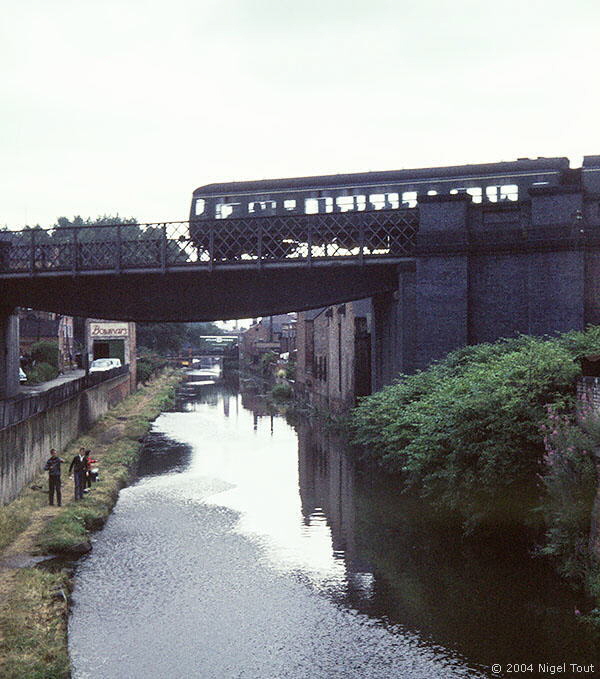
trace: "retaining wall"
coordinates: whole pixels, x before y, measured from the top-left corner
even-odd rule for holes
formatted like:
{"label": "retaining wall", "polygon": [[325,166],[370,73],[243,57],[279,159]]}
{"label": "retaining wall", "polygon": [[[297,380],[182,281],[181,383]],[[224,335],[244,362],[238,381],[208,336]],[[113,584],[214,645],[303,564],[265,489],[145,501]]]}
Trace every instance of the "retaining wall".
{"label": "retaining wall", "polygon": [[65,397],[61,400],[51,391],[17,402],[21,409],[30,412],[28,416],[0,430],[0,503],[5,504],[16,498],[22,488],[38,474],[48,457],[51,448],[56,448],[59,453],[65,449],[69,443],[83,433],[112,406],[127,396],[131,392],[129,372],[125,371],[95,385],[76,390],[72,387],[63,391]]}

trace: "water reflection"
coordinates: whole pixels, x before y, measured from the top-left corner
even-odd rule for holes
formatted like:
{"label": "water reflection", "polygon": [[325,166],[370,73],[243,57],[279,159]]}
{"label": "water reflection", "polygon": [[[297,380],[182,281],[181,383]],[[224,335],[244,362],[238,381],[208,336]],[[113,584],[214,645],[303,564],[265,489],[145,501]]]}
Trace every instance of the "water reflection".
{"label": "water reflection", "polygon": [[372,617],[398,624],[448,648],[456,649],[475,666],[521,662],[560,662],[560,657],[581,663],[600,663],[597,636],[576,618],[573,611],[581,604],[580,597],[562,582],[545,562],[532,557],[530,546],[521,534],[504,532],[486,540],[463,539],[439,521],[423,502],[400,494],[393,480],[369,470],[358,471],[351,462],[347,445],[328,432],[303,425],[298,426],[300,483],[304,523],[325,520],[331,529],[333,554],[345,563],[347,582],[344,603]]}
{"label": "water reflection", "polygon": [[[71,646],[77,677],[274,677],[418,677],[493,676],[482,667],[509,662],[593,662],[596,650],[572,615],[574,597],[548,569],[528,558],[526,545],[507,535],[493,543],[475,544],[458,540],[429,516],[423,505],[399,496],[392,483],[355,468],[344,444],[330,433],[300,422],[294,431],[258,393],[239,393],[224,384],[202,384],[196,374],[180,387],[174,410],[158,418],[144,454],[139,485],[126,489],[89,559],[80,568],[71,623]],[[163,652],[151,646],[160,632]],[[144,571],[143,583],[132,575]]]}

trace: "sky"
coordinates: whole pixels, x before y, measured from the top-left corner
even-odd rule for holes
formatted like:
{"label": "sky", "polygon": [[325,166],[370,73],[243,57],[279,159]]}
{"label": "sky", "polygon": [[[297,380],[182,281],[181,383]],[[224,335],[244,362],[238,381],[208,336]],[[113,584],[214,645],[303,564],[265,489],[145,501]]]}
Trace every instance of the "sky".
{"label": "sky", "polygon": [[409,0],[125,0],[23,0],[4,4],[0,35],[0,134],[3,156],[0,171],[0,226],[51,225],[60,216],[122,215],[144,222],[187,219],[193,189],[212,182],[513,160],[519,157],[566,156],[578,167],[583,155],[600,154],[600,89],[597,84],[600,61],[600,3],[595,0]]}

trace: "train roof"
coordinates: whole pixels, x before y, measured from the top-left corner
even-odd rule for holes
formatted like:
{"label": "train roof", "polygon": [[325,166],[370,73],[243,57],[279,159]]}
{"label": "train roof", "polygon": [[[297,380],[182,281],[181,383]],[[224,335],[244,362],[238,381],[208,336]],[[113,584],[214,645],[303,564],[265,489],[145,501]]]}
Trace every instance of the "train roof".
{"label": "train roof", "polygon": [[458,178],[470,176],[512,174],[553,170],[569,169],[569,159],[564,157],[520,159],[515,161],[427,168],[422,168],[328,175],[217,183],[207,184],[194,190],[194,196],[211,195],[236,195],[246,193],[265,193],[282,189],[299,190],[347,185],[354,186],[367,185],[424,179],[430,179],[454,177]]}

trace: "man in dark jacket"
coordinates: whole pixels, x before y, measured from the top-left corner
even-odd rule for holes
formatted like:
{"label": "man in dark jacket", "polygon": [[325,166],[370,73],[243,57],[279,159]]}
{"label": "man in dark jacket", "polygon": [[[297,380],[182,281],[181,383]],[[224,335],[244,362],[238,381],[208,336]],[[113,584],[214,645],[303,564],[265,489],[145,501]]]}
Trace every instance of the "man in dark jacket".
{"label": "man in dark jacket", "polygon": [[74,457],[70,464],[69,473],[73,472],[74,484],[74,494],[75,500],[83,499],[83,492],[85,480],[85,476],[87,471],[87,460],[84,447],[80,447],[79,454]]}
{"label": "man in dark jacket", "polygon": [[49,505],[53,505],[54,495],[56,493],[57,504],[60,508],[62,499],[61,494],[61,470],[60,465],[65,462],[62,458],[58,457],[55,449],[51,449],[50,456],[45,465],[45,470],[49,472]]}

